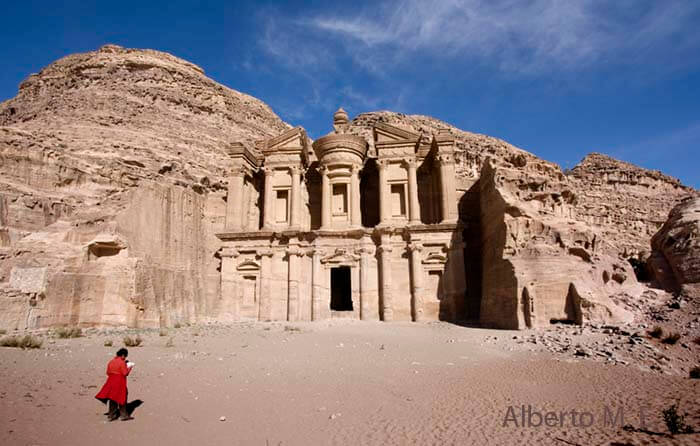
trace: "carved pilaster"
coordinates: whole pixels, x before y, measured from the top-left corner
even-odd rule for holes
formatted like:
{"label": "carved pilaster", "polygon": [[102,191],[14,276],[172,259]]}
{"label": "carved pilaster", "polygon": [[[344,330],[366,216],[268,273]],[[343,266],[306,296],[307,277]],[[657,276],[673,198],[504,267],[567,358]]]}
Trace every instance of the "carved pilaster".
{"label": "carved pilaster", "polygon": [[238,251],[232,248],[222,248],[220,252],[221,258],[221,312],[232,320],[238,320],[240,316],[240,305],[239,286],[236,268],[236,259],[239,255]]}
{"label": "carved pilaster", "polygon": [[370,267],[371,257],[374,253],[374,249],[369,246],[363,246],[355,251],[360,257],[360,316],[361,320],[369,320],[371,313],[370,306],[373,300],[371,295],[370,278]]}
{"label": "carved pilaster", "polygon": [[418,163],[415,159],[411,159],[404,162],[408,172],[408,182],[409,204],[409,220],[410,224],[420,224],[420,205],[418,197],[417,172],[417,167]]}
{"label": "carved pilaster", "polygon": [[242,229],[243,207],[243,201],[242,199],[244,183],[247,169],[244,165],[236,164],[230,173],[228,182],[227,197],[226,216],[225,225],[227,230],[234,231],[238,231]]}
{"label": "carved pilaster", "polygon": [[331,200],[330,181],[328,175],[328,170],[326,167],[322,167],[319,169],[322,179],[322,187],[321,220],[321,229],[330,229],[331,225]]}
{"label": "carved pilaster", "polygon": [[273,191],[273,187],[274,169],[270,167],[263,168],[264,176],[264,195],[263,218],[263,225],[265,229],[270,229],[274,226],[273,209],[274,202]]}
{"label": "carved pilaster", "polygon": [[351,206],[351,225],[354,227],[359,227],[362,225],[361,220],[361,211],[360,200],[361,196],[359,175],[361,166],[353,165],[351,175],[351,198],[350,202]]}
{"label": "carved pilaster", "polygon": [[288,263],[288,297],[287,320],[290,321],[297,321],[299,318],[299,290],[300,268],[300,256],[303,256],[303,252],[296,247],[291,247],[286,250],[286,252]]}
{"label": "carved pilaster", "polygon": [[272,320],[272,258],[275,252],[271,250],[261,250],[257,252],[261,259],[261,269],[260,273],[261,277],[261,293],[259,305],[259,315],[258,319],[262,321],[268,321]]}
{"label": "carved pilaster", "polygon": [[312,252],[312,320],[320,320],[322,316],[321,306],[322,304],[322,295],[323,283],[321,259],[325,254],[321,249],[314,249]]}
{"label": "carved pilaster", "polygon": [[388,172],[389,164],[388,160],[378,160],[377,164],[379,175],[379,192],[380,224],[388,224],[390,219],[390,211],[388,179]]}
{"label": "carved pilaster", "polygon": [[389,321],[393,320],[393,307],[392,284],[392,258],[391,260],[392,249],[389,243],[388,237],[382,236],[382,245],[377,248],[377,251],[380,257],[381,292],[382,304],[382,321]]}
{"label": "carved pilaster", "polygon": [[411,305],[412,317],[414,321],[419,321],[423,320],[423,315],[424,311],[423,306],[423,280],[424,272],[422,262],[422,255],[423,245],[413,242],[408,245],[411,257]]}

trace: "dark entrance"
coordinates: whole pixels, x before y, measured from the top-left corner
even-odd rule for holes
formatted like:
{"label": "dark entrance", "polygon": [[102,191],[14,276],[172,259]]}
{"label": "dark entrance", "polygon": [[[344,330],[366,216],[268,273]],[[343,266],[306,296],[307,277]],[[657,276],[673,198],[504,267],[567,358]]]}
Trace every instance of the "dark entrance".
{"label": "dark entrance", "polygon": [[331,299],[330,308],[334,311],[352,311],[353,307],[351,291],[351,272],[350,267],[344,266],[331,268]]}

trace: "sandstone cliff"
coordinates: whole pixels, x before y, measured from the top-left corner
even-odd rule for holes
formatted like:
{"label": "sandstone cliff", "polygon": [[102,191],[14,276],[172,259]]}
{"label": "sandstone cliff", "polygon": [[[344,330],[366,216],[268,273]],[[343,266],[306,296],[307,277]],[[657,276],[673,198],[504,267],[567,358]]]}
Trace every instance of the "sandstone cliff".
{"label": "sandstone cliff", "polygon": [[672,209],[665,224],[652,238],[652,254],[649,260],[649,265],[657,285],[676,292],[700,297],[700,198],[686,199]]}
{"label": "sandstone cliff", "polygon": [[629,257],[638,256],[645,257],[650,252],[649,240],[663,224],[670,209],[676,203],[689,196],[697,195],[697,191],[683,185],[676,179],[655,171],[645,169],[620,161],[599,153],[591,153],[571,170],[570,176],[575,180],[578,195],[577,218],[600,230],[605,238],[616,246],[620,252]]}
{"label": "sandstone cliff", "polygon": [[288,128],[262,101],[222,86],[206,77],[199,67],[165,53],[148,50],[132,50],[110,45],[91,53],[71,55],[56,62],[21,83],[17,97],[0,104],[0,292],[3,296],[0,326],[20,328],[67,324],[153,325],[200,321],[215,316],[219,282],[215,254],[218,247],[214,233],[221,229],[225,200],[225,180],[229,162],[225,149],[233,141],[249,142],[276,134]]}

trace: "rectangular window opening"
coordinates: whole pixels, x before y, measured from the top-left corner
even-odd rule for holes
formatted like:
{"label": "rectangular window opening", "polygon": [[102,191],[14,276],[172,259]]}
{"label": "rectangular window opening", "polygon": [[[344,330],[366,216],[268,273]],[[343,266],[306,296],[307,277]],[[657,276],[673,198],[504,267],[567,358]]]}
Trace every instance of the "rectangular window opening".
{"label": "rectangular window opening", "polygon": [[289,194],[287,190],[277,190],[276,193],[276,204],[275,215],[277,223],[286,223],[288,220],[288,201]]}
{"label": "rectangular window opening", "polygon": [[332,190],[332,211],[333,215],[347,215],[348,211],[347,186],[346,184],[334,184]]}
{"label": "rectangular window opening", "polygon": [[391,196],[392,216],[397,217],[406,217],[406,203],[405,184],[392,184],[391,187]]}

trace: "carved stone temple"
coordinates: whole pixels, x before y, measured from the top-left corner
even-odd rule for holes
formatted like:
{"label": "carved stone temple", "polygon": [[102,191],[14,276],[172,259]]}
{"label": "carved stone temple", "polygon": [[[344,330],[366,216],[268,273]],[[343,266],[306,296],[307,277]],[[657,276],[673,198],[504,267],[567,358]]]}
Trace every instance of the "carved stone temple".
{"label": "carved stone temple", "polygon": [[312,143],[300,126],[249,147],[234,143],[229,149],[234,165],[230,174],[227,198],[225,231],[216,235],[220,239],[222,320],[319,320],[337,317],[390,321],[456,320],[463,312],[465,288],[463,229],[458,221],[454,160],[455,142],[448,134],[424,135],[383,123],[375,124],[371,135],[350,134],[348,114],[340,108],[334,115],[334,131]]}

